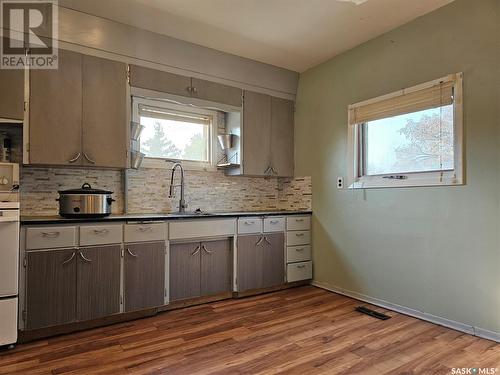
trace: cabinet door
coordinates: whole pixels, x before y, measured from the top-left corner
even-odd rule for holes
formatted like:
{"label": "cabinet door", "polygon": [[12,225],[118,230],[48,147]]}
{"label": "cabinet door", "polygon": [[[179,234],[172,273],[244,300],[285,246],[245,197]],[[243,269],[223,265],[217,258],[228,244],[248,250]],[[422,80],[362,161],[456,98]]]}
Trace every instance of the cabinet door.
{"label": "cabinet door", "polygon": [[284,266],[285,268],[284,255],[285,248],[284,243],[284,233],[276,233],[274,234],[266,234],[263,249],[262,283],[264,288],[268,287],[277,286],[285,283],[284,278]]}
{"label": "cabinet door", "polygon": [[218,103],[221,103],[241,107],[242,103],[242,90],[238,88],[204,80],[195,78],[192,78],[193,96],[194,97]]}
{"label": "cabinet door", "polygon": [[207,296],[225,292],[231,291],[232,264],[231,247],[231,240],[226,240],[202,242],[201,259],[201,292],[202,296]]}
{"label": "cabinet door", "polygon": [[89,320],[120,312],[120,268],[121,250],[120,245],[109,246],[86,248],[82,248],[78,251],[77,304],[77,316],[78,320]]}
{"label": "cabinet door", "polygon": [[238,236],[237,245],[237,283],[238,291],[243,291],[261,288],[263,284],[262,276],[263,256],[263,250],[261,238],[261,235],[248,235],[246,236]]}
{"label": "cabinet door", "polygon": [[192,243],[170,244],[170,267],[169,278],[170,300],[173,301],[202,296],[201,295],[200,260],[201,243]]}
{"label": "cabinet door", "polygon": [[104,167],[127,168],[128,148],[127,98],[126,64],[118,62],[91,56],[83,56],[83,117],[82,121],[83,131],[83,149],[84,155],[83,164]]}
{"label": "cabinet door", "polygon": [[263,94],[245,91],[244,97],[243,110],[243,172],[245,175],[258,176],[265,176],[267,171],[271,164],[270,155],[270,140],[271,118],[271,97]]}
{"label": "cabinet door", "polygon": [[31,330],[76,321],[76,252],[73,248],[66,250],[51,250],[27,253],[26,292],[27,329]]}
{"label": "cabinet door", "polygon": [[81,151],[82,141],[82,55],[74,52],[59,50],[58,70],[31,70],[30,75],[30,92],[29,159],[31,164],[66,165],[81,165],[82,158],[75,159]]}
{"label": "cabinet door", "polygon": [[130,65],[130,85],[134,87],[169,93],[182,96],[191,96],[190,90],[191,84],[191,78],[157,70],[147,68],[135,65]]}
{"label": "cabinet door", "polygon": [[3,88],[0,91],[0,118],[7,119],[24,120],[24,70],[12,70],[0,69],[0,86]]}
{"label": "cabinet door", "polygon": [[127,244],[125,247],[124,283],[125,305],[125,311],[131,311],[160,306],[164,304],[165,285],[165,242],[155,242],[157,243]]}
{"label": "cabinet door", "polygon": [[272,97],[271,118],[272,118],[271,127],[271,164],[279,177],[291,177],[294,173],[294,103],[288,100]]}

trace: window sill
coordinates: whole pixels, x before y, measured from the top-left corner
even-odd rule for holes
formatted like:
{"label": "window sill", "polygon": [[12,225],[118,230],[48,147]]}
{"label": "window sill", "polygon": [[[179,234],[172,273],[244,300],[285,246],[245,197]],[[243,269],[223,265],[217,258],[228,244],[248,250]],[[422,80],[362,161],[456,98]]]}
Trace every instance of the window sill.
{"label": "window sill", "polygon": [[463,179],[450,173],[442,175],[435,173],[422,175],[409,175],[407,179],[399,180],[389,179],[385,179],[381,176],[365,176],[353,181],[349,185],[349,189],[370,189],[393,188],[422,187],[445,186],[455,186],[464,184]]}
{"label": "window sill", "polygon": [[[166,169],[170,170],[176,161],[162,159],[148,158],[144,158],[141,168],[158,169]],[[217,167],[208,163],[195,162],[185,161],[177,161],[182,165],[184,170],[191,171],[200,171],[213,172],[217,171]]]}

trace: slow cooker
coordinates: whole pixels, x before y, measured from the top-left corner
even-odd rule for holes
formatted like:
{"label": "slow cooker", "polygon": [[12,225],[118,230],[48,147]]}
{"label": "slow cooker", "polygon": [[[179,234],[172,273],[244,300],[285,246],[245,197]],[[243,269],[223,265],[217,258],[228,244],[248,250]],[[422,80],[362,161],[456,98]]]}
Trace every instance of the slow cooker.
{"label": "slow cooker", "polygon": [[99,217],[104,217],[110,215],[112,203],[115,201],[112,197],[113,192],[105,190],[97,189],[92,188],[89,183],[83,183],[82,188],[58,191],[60,197],[56,200],[59,202],[59,215],[63,217],[72,218]]}

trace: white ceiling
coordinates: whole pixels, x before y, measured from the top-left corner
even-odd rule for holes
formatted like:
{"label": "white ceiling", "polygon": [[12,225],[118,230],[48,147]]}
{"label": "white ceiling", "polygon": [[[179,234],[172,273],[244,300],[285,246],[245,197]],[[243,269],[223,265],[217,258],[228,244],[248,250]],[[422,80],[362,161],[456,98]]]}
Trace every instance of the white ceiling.
{"label": "white ceiling", "polygon": [[59,0],[60,5],[69,8],[110,19],[158,33],[255,60],[301,72],[347,50],[451,2],[454,0],[104,0]]}

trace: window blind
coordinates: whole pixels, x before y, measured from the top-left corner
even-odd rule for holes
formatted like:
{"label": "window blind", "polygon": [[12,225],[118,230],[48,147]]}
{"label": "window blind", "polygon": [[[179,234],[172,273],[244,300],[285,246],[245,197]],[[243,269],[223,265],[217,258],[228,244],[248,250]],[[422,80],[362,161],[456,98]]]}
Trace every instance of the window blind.
{"label": "window blind", "polygon": [[453,103],[453,96],[455,80],[451,79],[446,81],[437,82],[427,87],[421,88],[416,87],[402,90],[398,92],[360,103],[349,106],[350,115],[349,118],[350,125],[360,124],[372,121],[424,110],[449,105]]}
{"label": "window blind", "polygon": [[193,113],[172,110],[168,110],[161,108],[139,104],[139,116],[157,118],[174,121],[200,124],[205,125],[209,125],[211,121],[210,116]]}

